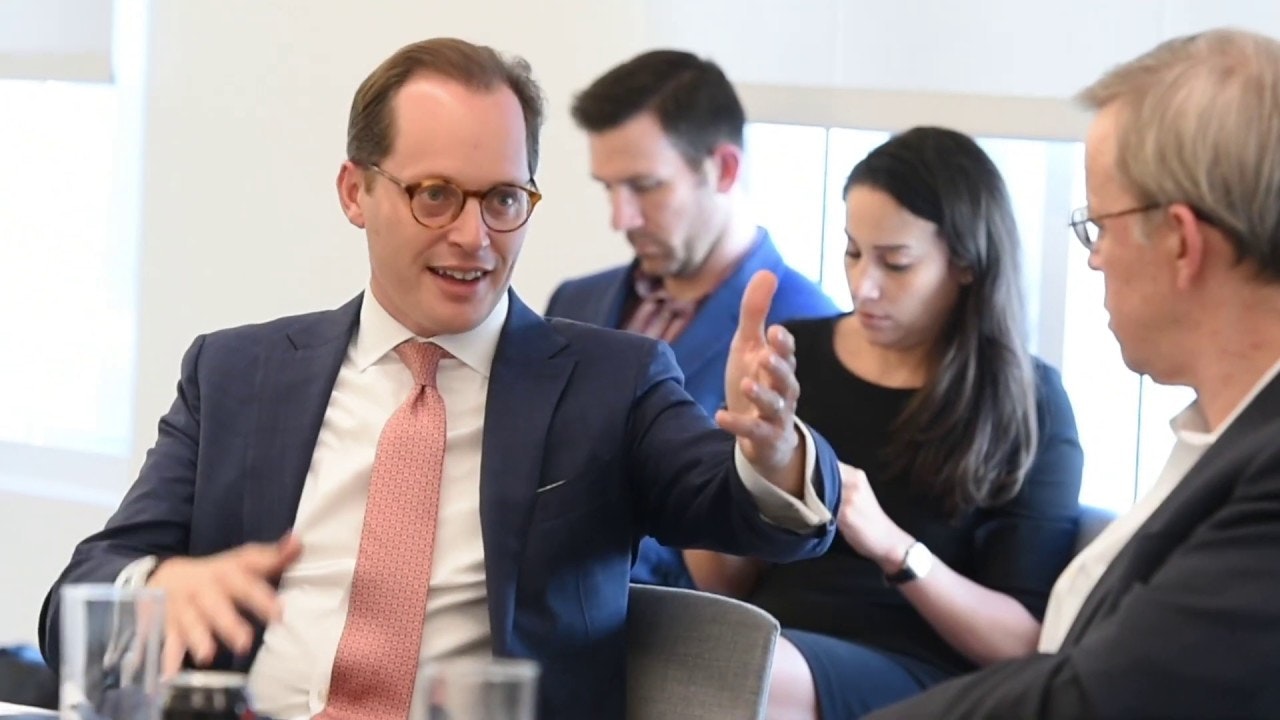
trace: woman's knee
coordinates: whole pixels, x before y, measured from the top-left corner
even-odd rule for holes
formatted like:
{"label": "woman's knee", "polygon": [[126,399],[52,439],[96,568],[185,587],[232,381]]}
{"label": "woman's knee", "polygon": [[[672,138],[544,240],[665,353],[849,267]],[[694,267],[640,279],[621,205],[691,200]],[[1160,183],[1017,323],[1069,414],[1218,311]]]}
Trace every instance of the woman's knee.
{"label": "woman's knee", "polygon": [[820,717],[818,709],[816,692],[812,673],[806,660],[797,648],[783,636],[779,636],[776,643],[770,677],[766,716],[770,720],[816,720]]}

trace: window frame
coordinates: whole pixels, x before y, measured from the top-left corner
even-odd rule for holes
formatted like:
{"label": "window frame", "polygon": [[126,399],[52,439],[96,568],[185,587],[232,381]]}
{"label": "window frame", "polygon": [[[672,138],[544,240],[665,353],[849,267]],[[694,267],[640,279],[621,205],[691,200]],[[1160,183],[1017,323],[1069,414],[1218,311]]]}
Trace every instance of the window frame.
{"label": "window frame", "polygon": [[[736,88],[750,123],[768,123],[895,132],[926,124],[951,128],[979,138],[1005,138],[1070,143],[1085,141],[1091,113],[1068,99],[948,94],[944,93],[821,87],[800,87],[759,84],[738,84]],[[1043,237],[1045,241],[1040,257],[1038,302],[1029,302],[1030,308],[1038,305],[1036,337],[1032,339],[1036,354],[1054,367],[1063,368],[1069,263],[1082,261],[1071,249],[1075,242],[1066,221],[1072,209],[1072,188],[1049,185],[1045,200]],[[1150,467],[1151,457],[1142,448],[1151,435],[1150,423],[1167,425],[1168,417],[1147,417],[1144,399],[1152,384],[1151,378],[1134,374],[1137,419],[1132,469],[1116,468],[1116,475],[1128,474],[1129,504],[1151,483],[1158,468]]]}

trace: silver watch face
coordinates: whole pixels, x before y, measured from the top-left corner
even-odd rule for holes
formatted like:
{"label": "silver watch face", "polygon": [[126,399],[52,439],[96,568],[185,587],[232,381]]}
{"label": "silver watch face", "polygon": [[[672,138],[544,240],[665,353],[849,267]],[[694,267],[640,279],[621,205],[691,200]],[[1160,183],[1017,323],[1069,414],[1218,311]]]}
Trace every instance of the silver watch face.
{"label": "silver watch face", "polygon": [[922,578],[929,572],[932,567],[934,561],[934,557],[932,553],[923,543],[916,542],[908,551],[905,557],[905,566],[917,578]]}

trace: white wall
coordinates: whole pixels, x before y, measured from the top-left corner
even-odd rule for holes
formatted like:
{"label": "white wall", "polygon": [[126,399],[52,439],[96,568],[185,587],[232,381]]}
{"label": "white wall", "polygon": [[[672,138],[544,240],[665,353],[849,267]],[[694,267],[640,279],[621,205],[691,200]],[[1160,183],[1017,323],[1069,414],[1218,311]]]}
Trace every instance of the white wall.
{"label": "white wall", "polygon": [[111,32],[112,0],[4,0],[0,5],[0,78],[45,80],[52,79],[99,82],[111,79]]}
{"label": "white wall", "polygon": [[735,82],[1024,97],[1069,97],[1111,66],[1147,50],[1165,38],[1218,25],[1234,24],[1280,36],[1280,4],[1270,0],[1071,0],[1028,2],[1024,0],[805,0],[785,4],[774,0],[647,0],[650,40],[698,50],[721,63]]}
{"label": "white wall", "polygon": [[[117,77],[138,87],[145,122],[136,152],[138,161],[139,319],[134,468],[155,436],[155,420],[171,402],[179,358],[195,333],[339,304],[361,289],[366,274],[360,234],[345,224],[334,197],[333,176],[343,156],[345,116],[352,91],[377,62],[403,43],[433,35],[458,35],[523,55],[531,61],[550,100],[539,183],[547,196],[535,218],[514,283],[527,302],[541,308],[558,279],[625,259],[626,245],[608,230],[603,195],[588,179],[584,142],[566,114],[571,95],[608,66],[652,45],[681,46],[714,56],[737,82],[1043,97],[1067,97],[1107,67],[1170,35],[1217,23],[1239,23],[1280,35],[1280,6],[1272,0],[1163,1],[1026,3],[1019,0],[866,2],[862,0],[697,0],[493,0],[480,4],[418,0],[325,3],[300,0],[131,0],[149,34],[145,70]],[[78,539],[101,525],[106,508],[0,494],[0,542],[6,591],[0,594],[0,641],[33,639],[40,597]]]}

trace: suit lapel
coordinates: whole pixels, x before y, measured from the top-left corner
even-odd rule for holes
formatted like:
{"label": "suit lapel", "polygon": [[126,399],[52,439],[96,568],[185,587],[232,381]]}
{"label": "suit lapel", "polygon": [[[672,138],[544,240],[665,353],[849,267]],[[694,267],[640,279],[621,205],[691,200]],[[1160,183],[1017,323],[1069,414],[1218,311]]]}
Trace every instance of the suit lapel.
{"label": "suit lapel", "polygon": [[304,482],[310,466],[315,444],[335,381],[351,337],[358,323],[361,295],[336,310],[318,314],[270,341],[273,345],[263,353],[259,375],[258,417],[250,429],[249,482],[244,501],[244,517],[247,541],[268,541],[277,539],[292,526]]}
{"label": "suit lapel", "polygon": [[698,309],[690,323],[671,345],[678,364],[686,378],[697,375],[708,362],[719,359],[728,346],[737,327],[742,297],[750,278],[760,269],[767,269],[777,273],[781,258],[769,239],[767,232],[760,228],[755,243],[730,276],[709,295]]}
{"label": "suit lapel", "polygon": [[1236,446],[1272,421],[1280,407],[1280,378],[1275,378],[1267,385],[1222,435],[1211,445],[1160,505],[1140,527],[1108,566],[1081,608],[1063,643],[1064,647],[1077,644],[1093,623],[1102,618],[1106,609],[1113,606],[1117,592],[1125,592],[1135,576],[1128,566],[1134,559],[1134,548],[1143,537],[1164,535],[1177,542],[1187,537],[1204,518],[1225,503],[1237,474],[1223,470],[1241,462]]}
{"label": "suit lapel", "polygon": [[621,328],[622,314],[625,303],[632,285],[636,264],[634,260],[630,265],[617,271],[619,274],[615,282],[611,282],[612,289],[593,310],[594,314],[588,321],[592,324],[609,328]]}
{"label": "suit lapel", "polygon": [[487,593],[494,653],[509,652],[514,613],[516,582],[537,487],[540,481],[543,453],[553,413],[574,365],[573,359],[555,356],[567,343],[549,324],[523,304],[512,291],[509,314],[492,364],[486,403],[480,482],[480,510],[485,556]]}

